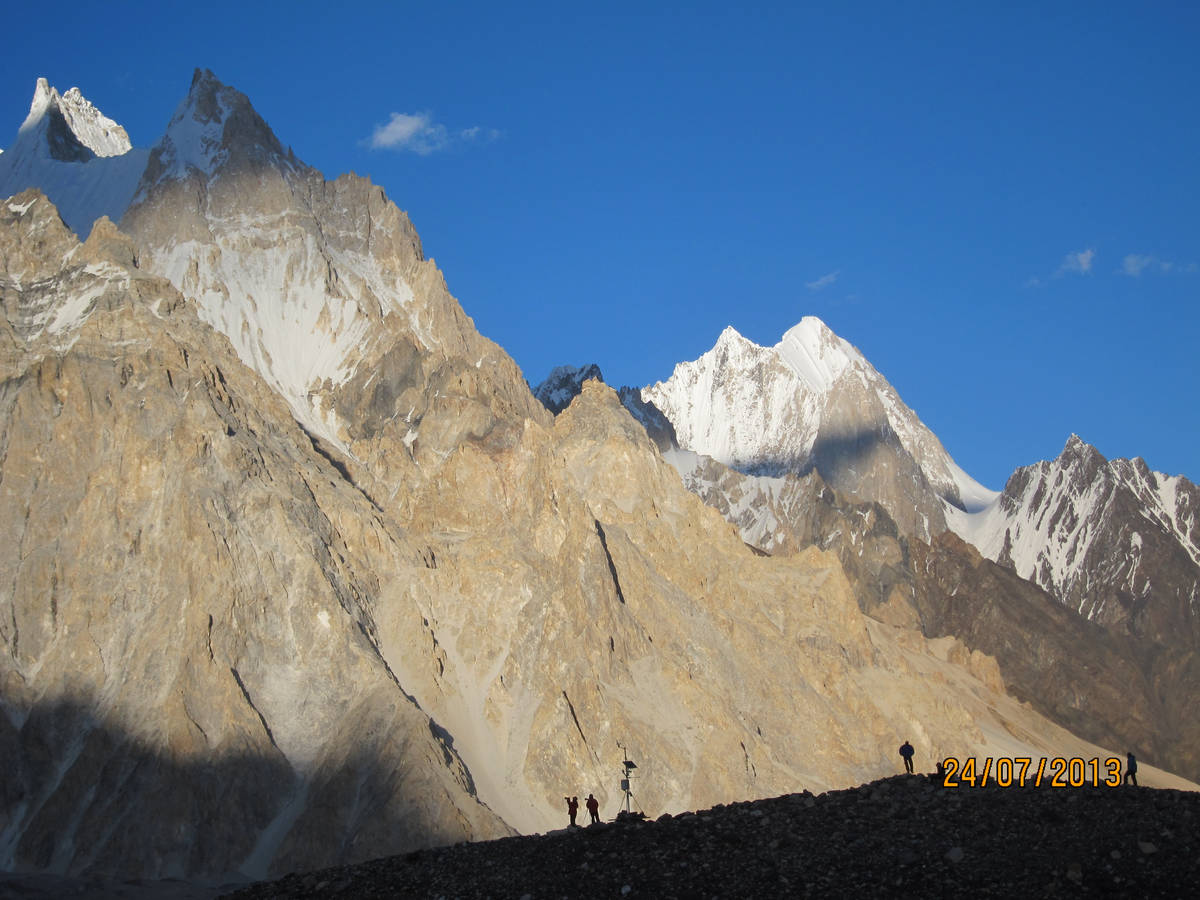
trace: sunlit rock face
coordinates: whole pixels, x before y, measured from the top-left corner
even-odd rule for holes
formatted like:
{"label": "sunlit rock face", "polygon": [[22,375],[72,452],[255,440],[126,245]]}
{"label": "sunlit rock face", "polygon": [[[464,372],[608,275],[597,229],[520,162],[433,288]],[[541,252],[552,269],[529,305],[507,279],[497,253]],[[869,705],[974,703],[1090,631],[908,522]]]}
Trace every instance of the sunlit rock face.
{"label": "sunlit rock face", "polygon": [[17,775],[7,782],[6,864],[57,870],[162,875],[277,871],[555,824],[563,791],[592,791],[614,812],[617,741],[640,761],[639,802],[662,810],[776,793],[798,783],[824,787],[895,769],[894,746],[908,736],[928,759],[959,747],[985,748],[1010,717],[1032,735],[1058,732],[1005,697],[992,669],[966,651],[877,625],[862,616],[836,557],[813,549],[792,559],[764,559],[689,493],[612,391],[593,381],[551,428],[527,419],[511,446],[464,440],[395,514],[371,501],[293,420],[291,409],[166,282],[133,266],[134,245],[105,223],[80,247],[41,196],[25,194],[5,205],[5,321],[19,351],[4,357],[4,456],[0,510],[13,539],[4,554],[4,745]]}
{"label": "sunlit rock face", "polygon": [[[913,628],[881,623],[864,614],[837,555],[811,547],[791,557],[767,557],[747,546],[733,527],[686,489],[612,391],[592,379],[548,431],[532,423],[517,446],[492,452],[464,445],[413,503],[412,529],[428,535],[438,567],[428,571],[428,604],[380,627],[397,641],[384,647],[390,663],[423,706],[454,734],[484,798],[497,785],[501,799],[488,802],[521,830],[534,830],[562,820],[561,796],[594,791],[610,814],[621,800],[616,788],[622,745],[640,765],[635,791],[646,809],[675,810],[734,796],[767,796],[789,782],[825,786],[853,781],[864,771],[894,772],[896,747],[908,735],[926,760],[949,752],[951,746],[988,747],[1073,739],[1007,695],[996,661],[947,635],[929,641]],[[434,647],[433,658],[403,657],[406,647]]]}
{"label": "sunlit rock face", "polygon": [[78,244],[44,197],[31,191],[0,205],[0,251],[7,264],[0,286],[8,338],[0,362],[0,515],[7,538],[0,546],[3,715],[0,730],[6,762],[1,866],[166,876],[241,871],[258,874],[507,831],[473,796],[469,775],[429,719],[402,690],[380,656],[372,610],[381,575],[425,568],[419,552],[316,452],[279,397],[236,359],[225,339],[206,326],[169,283],[135,268],[133,244],[103,220],[85,245]]}
{"label": "sunlit rock face", "polygon": [[397,493],[416,468],[438,462],[462,440],[512,441],[509,429],[527,417],[545,421],[550,417],[532,397],[516,365],[497,345],[481,337],[448,290],[433,261],[424,257],[419,239],[407,216],[368,180],[347,174],[331,182],[286,151],[243,94],[219,82],[210,72],[197,70],[190,90],[155,147],[133,203],[120,223],[138,241],[144,267],[164,275],[198,307],[199,316],[228,338],[241,359],[287,400],[296,418],[313,435],[343,456],[346,464],[376,496]]}

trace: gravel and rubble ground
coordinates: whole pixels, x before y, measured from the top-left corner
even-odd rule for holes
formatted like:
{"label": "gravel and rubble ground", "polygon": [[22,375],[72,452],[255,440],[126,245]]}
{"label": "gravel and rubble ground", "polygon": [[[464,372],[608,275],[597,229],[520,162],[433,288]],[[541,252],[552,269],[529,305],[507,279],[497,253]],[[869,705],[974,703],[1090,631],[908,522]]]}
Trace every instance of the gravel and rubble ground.
{"label": "gravel and rubble ground", "polygon": [[255,884],[230,896],[243,900],[337,896],[351,897],[510,898],[516,900],[569,897],[664,898],[812,896],[1015,897],[1200,897],[1200,793],[1144,788],[940,788],[921,776],[899,776],[816,796],[806,793],[730,805],[646,821],[637,818],[550,833],[434,849]]}

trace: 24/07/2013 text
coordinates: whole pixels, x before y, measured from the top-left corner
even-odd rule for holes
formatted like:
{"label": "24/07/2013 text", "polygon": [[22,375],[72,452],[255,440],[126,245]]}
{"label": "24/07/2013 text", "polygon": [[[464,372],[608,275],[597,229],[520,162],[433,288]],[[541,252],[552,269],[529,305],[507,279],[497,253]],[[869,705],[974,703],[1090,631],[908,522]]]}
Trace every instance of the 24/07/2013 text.
{"label": "24/07/2013 text", "polygon": [[1040,788],[1044,783],[1051,787],[1119,787],[1122,782],[1122,761],[1114,756],[1102,761],[1097,758],[1040,758],[1036,762],[1031,758],[1002,758],[985,757],[978,760],[973,757],[961,760],[949,756],[944,762],[944,783],[946,787],[985,787],[989,784],[1002,787],[1023,787],[1028,784]]}

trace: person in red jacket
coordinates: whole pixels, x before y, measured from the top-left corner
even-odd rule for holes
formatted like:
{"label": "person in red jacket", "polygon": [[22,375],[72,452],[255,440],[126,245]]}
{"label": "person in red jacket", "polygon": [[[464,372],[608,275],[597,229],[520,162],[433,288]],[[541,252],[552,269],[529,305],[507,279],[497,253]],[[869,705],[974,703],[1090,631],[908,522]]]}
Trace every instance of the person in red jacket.
{"label": "person in red jacket", "polygon": [[586,807],[590,815],[591,823],[599,823],[598,808],[599,804],[595,797],[590,793],[586,801]]}

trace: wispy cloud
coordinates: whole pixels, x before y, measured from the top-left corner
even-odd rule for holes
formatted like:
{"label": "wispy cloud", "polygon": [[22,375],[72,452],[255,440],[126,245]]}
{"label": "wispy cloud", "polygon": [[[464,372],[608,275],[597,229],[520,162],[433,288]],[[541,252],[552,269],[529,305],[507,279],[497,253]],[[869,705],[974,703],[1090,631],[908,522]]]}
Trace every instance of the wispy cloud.
{"label": "wispy cloud", "polygon": [[425,112],[411,114],[392,112],[387,123],[376,126],[367,143],[371,149],[390,149],[414,152],[420,155],[427,155],[447,148],[457,143],[494,140],[500,136],[499,130],[476,126],[455,130],[448,129],[445,125],[434,121],[431,113]]}
{"label": "wispy cloud", "polygon": [[810,291],[819,291],[831,285],[836,282],[840,274],[840,270],[836,270],[805,284]]}
{"label": "wispy cloud", "polygon": [[1093,247],[1081,251],[1067,254],[1055,274],[1059,276],[1072,273],[1085,275],[1091,273],[1096,252]]}
{"label": "wispy cloud", "polygon": [[1124,274],[1136,278],[1147,272],[1152,273],[1165,274],[1174,270],[1185,272],[1192,272],[1196,271],[1195,263],[1179,265],[1171,261],[1165,260],[1152,255],[1134,254],[1127,254],[1122,261],[1122,267],[1119,271]]}

